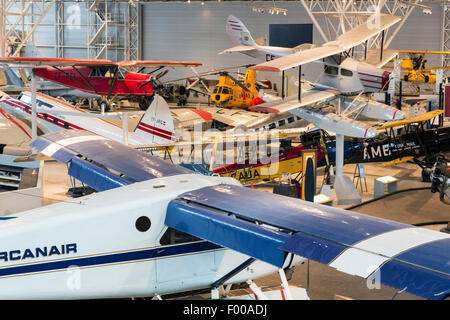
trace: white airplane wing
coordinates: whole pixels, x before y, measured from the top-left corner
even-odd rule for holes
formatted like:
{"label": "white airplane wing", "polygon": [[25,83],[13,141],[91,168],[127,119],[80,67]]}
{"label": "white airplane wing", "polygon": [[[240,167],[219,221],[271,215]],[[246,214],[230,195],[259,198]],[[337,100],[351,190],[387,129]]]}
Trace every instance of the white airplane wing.
{"label": "white airplane wing", "polygon": [[[204,183],[190,185],[189,191],[175,192],[169,196],[165,189],[160,189],[167,199],[164,225],[203,239],[210,243],[233,250],[280,268],[286,264],[291,253],[335,268],[339,271],[369,279],[375,279],[386,285],[429,299],[443,299],[450,296],[450,234],[440,232],[318,204],[243,187],[230,181],[229,184]],[[69,174],[85,182],[97,181],[96,185],[108,186],[111,190],[124,184],[109,182],[122,180],[131,184],[136,174],[142,175],[137,181],[185,174],[186,169],[140,153],[116,142],[105,139],[89,133],[72,130],[64,133],[52,133],[39,137],[31,146],[49,154],[59,161],[70,162]],[[143,200],[135,200],[128,196],[136,190],[124,187],[120,194],[134,211]],[[17,268],[4,268],[3,274],[13,275]],[[36,220],[19,220],[15,223],[32,223]],[[102,262],[88,260],[83,266],[96,263]],[[103,209],[106,215],[109,204],[105,202]],[[115,172],[104,170],[112,166],[116,168]],[[135,185],[150,188],[143,182]],[[44,217],[48,219],[52,217],[50,212]],[[87,161],[77,155],[83,156],[92,161]],[[60,210],[54,213],[60,218]],[[203,177],[199,175],[196,181],[200,181]],[[33,269],[40,264],[32,264]],[[108,188],[104,188],[106,197]],[[66,261],[65,267],[72,261]]]}
{"label": "white airplane wing", "polygon": [[326,43],[322,46],[299,52],[283,57],[251,67],[251,68],[256,70],[278,72],[330,56],[337,54],[350,49],[362,43],[398,22],[402,19],[396,16],[388,15],[380,15],[378,18],[370,19],[364,23],[338,37],[337,40]]}
{"label": "white airplane wing", "polygon": [[301,93],[301,100],[299,101],[297,95],[288,97],[284,100],[279,99],[271,102],[261,104],[250,108],[253,111],[265,112],[274,113],[280,113],[287,112],[296,108],[307,106],[311,105],[315,103],[325,102],[333,99],[337,97],[340,93],[335,90],[324,90],[312,89]]}

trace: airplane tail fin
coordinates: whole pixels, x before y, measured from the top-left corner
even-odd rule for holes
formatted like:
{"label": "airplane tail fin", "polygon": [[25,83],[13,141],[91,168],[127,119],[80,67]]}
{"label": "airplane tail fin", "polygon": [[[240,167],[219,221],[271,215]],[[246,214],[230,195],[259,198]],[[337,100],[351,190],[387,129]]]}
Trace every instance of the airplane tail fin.
{"label": "airplane tail fin", "polygon": [[235,45],[240,45],[255,46],[256,44],[250,33],[244,24],[238,19],[234,15],[229,15],[227,19],[226,27],[226,31],[229,37]]}
{"label": "airplane tail fin", "polygon": [[6,79],[6,82],[8,86],[19,87],[21,88],[24,87],[24,84],[21,78],[6,64],[2,64],[2,68]]}
{"label": "airplane tail fin", "polygon": [[176,139],[174,120],[172,116],[167,102],[159,95],[155,94],[146,112],[139,122],[134,132],[143,138],[147,139],[149,144],[167,143],[174,142]]}

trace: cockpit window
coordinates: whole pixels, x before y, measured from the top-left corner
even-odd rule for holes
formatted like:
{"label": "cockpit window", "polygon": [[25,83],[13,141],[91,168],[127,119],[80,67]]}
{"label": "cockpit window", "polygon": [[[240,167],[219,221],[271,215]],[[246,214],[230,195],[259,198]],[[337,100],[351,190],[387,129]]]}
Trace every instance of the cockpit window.
{"label": "cockpit window", "polygon": [[223,94],[228,94],[229,92],[228,88],[226,88],[224,87],[222,91]]}
{"label": "cockpit window", "polygon": [[350,77],[353,76],[353,72],[347,69],[341,68],[341,75],[344,76]]}
{"label": "cockpit window", "polygon": [[328,65],[324,65],[324,72],[327,74],[334,75],[338,75],[339,73],[339,68],[335,66]]}
{"label": "cockpit window", "polygon": [[163,245],[168,245],[184,243],[188,242],[201,241],[201,239],[191,235],[177,230],[169,227],[161,238],[160,240],[160,244]]}

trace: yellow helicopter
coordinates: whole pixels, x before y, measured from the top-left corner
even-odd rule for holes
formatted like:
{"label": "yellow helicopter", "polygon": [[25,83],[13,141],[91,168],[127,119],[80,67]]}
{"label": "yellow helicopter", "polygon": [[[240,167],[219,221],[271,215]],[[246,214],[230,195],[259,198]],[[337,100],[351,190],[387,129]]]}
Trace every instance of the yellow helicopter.
{"label": "yellow helicopter", "polygon": [[[425,67],[426,60],[425,57],[428,54],[435,54],[446,55],[450,54],[450,52],[440,51],[428,51],[406,50],[396,50],[400,54],[407,54],[407,58],[401,58],[401,70],[403,74],[402,80],[408,82],[414,82],[436,84],[436,69],[446,69],[450,68],[442,66],[440,67]],[[393,66],[385,66],[391,68]]]}
{"label": "yellow helicopter", "polygon": [[266,102],[258,94],[256,79],[256,71],[249,68],[246,72],[244,82],[242,83],[228,72],[221,72],[220,74],[219,81],[211,95],[211,101],[220,107],[241,108],[245,108]]}

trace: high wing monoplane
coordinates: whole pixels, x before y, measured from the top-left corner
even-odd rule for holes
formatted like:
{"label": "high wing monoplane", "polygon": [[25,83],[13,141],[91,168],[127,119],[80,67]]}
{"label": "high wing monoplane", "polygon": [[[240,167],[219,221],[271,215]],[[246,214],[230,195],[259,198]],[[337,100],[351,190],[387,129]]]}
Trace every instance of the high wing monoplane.
{"label": "high wing monoplane", "polygon": [[[269,193],[242,187],[235,179],[200,175],[92,133],[72,130],[47,134],[40,137],[31,145],[46,155],[68,164],[70,175],[98,191],[77,201],[62,202],[3,217],[0,225],[2,249],[0,253],[0,298],[5,299],[62,299],[148,297],[211,287],[212,297],[218,298],[219,288],[228,284],[247,282],[263,299],[265,294],[251,280],[279,271],[286,298],[293,297],[284,272],[308,258],[343,272],[380,282],[389,286],[429,299],[444,299],[450,296],[449,234]],[[68,271],[78,275],[74,287],[68,284]]]}
{"label": "high wing monoplane", "polygon": [[[107,100],[113,97],[119,97],[138,102],[141,109],[145,110],[148,106],[151,98],[155,92],[153,84],[157,79],[165,74],[167,70],[161,72],[154,76],[152,74],[166,67],[195,67],[203,65],[198,62],[170,61],[128,61],[114,62],[110,60],[88,59],[51,58],[31,57],[2,57],[0,62],[4,63],[20,65],[32,65],[35,76],[72,88],[93,94],[105,96]],[[143,71],[146,68],[154,68],[150,73],[134,72],[131,68],[138,68]]]}
{"label": "high wing monoplane", "polygon": [[[364,138],[368,136],[368,125],[354,119],[360,116],[387,121],[404,119],[404,115],[401,111],[384,104],[375,101],[364,95],[387,90],[390,78],[389,73],[379,67],[390,60],[397,53],[393,50],[385,49],[380,49],[378,59],[368,59],[374,55],[366,55],[365,61],[357,61],[352,58],[350,53],[354,47],[364,43],[369,39],[383,32],[388,28],[398,22],[402,18],[388,15],[380,15],[379,25],[372,25],[368,21],[341,35],[337,40],[326,43],[319,47],[313,45],[292,51],[279,54],[276,59],[262,63],[251,68],[255,70],[263,71],[282,72],[282,98],[278,100],[253,107],[251,110],[278,113],[289,112],[306,120],[325,130],[348,136]],[[303,87],[297,95],[284,98],[284,71],[298,66],[299,78],[301,84],[301,65],[311,62],[323,64],[323,73],[318,80]],[[324,113],[316,106],[339,98],[338,111],[333,113]],[[240,34],[240,39],[245,38],[248,32],[241,27],[233,31]],[[252,50],[264,52],[264,48],[252,47]],[[237,46],[232,52],[239,51]],[[343,97],[347,98],[340,102]],[[243,53],[252,52],[248,50]]]}

